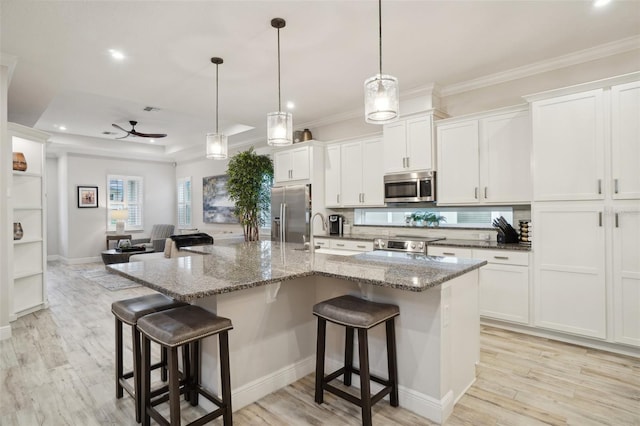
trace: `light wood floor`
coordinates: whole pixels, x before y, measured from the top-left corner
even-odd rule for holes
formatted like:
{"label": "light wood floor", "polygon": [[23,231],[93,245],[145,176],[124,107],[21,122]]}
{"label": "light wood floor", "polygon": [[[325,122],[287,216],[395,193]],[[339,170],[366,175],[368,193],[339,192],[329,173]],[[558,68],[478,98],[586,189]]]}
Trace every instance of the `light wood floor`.
{"label": "light wood floor", "polygon": [[[48,281],[50,308],[21,318],[12,324],[13,338],[0,342],[0,425],[134,425],[132,399],[127,396],[120,400],[114,399],[113,356],[114,327],[110,306],[112,301],[149,293],[148,289],[141,287],[117,291],[109,291],[82,278],[79,273],[85,269],[96,269],[97,264],[69,266],[51,262]],[[455,407],[446,425],[640,425],[640,360],[483,326],[481,337],[482,349],[477,381]],[[234,420],[237,425],[360,425],[359,409],[326,393],[324,405],[317,406],[313,400],[313,376],[307,377],[235,413]],[[374,406],[374,425],[429,425],[433,423],[402,409],[393,409],[384,401]],[[193,419],[197,412],[185,412],[183,421]]]}

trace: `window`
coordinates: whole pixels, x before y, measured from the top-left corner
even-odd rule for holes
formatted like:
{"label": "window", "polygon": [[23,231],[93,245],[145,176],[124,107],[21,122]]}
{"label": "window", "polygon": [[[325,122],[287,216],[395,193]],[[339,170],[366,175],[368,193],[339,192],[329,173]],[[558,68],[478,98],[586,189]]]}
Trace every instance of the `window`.
{"label": "window", "polygon": [[441,226],[462,227],[485,227],[489,228],[493,227],[492,223],[494,219],[503,216],[508,223],[513,223],[513,209],[509,207],[434,207],[425,208],[411,207],[359,209],[354,209],[354,224],[359,225],[386,226],[411,226],[411,217],[413,213],[420,212],[430,212],[434,213],[438,216],[442,216],[445,220],[441,222]]}
{"label": "window", "polygon": [[107,178],[107,231],[115,231],[116,227],[116,220],[112,218],[111,212],[115,210],[127,210],[128,214],[125,224],[125,230],[143,230],[143,178],[134,176],[108,175]]}
{"label": "window", "polygon": [[178,228],[186,228],[191,227],[192,222],[191,215],[192,210],[191,203],[191,176],[177,179],[177,200],[178,204],[177,206]]}

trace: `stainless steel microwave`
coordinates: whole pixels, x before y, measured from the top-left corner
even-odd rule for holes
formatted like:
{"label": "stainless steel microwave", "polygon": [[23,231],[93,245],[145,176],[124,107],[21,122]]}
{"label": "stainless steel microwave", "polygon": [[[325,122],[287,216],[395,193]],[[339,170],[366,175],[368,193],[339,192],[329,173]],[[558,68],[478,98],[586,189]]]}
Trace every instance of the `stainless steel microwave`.
{"label": "stainless steel microwave", "polygon": [[428,171],[420,172],[384,175],[384,186],[385,202],[389,203],[422,202],[432,202],[436,201],[435,172]]}

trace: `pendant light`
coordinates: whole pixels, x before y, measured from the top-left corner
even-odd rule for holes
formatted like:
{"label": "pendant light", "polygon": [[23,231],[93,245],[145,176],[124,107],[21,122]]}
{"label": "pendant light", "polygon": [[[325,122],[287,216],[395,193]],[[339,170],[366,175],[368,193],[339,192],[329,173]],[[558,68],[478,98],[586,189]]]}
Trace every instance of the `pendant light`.
{"label": "pendant light", "polygon": [[379,6],[379,73],[364,81],[365,97],[365,122],[375,124],[384,124],[396,120],[399,113],[399,90],[397,77],[382,74],[382,29],[381,6],[381,0],[378,0]]}
{"label": "pendant light", "polygon": [[271,26],[277,29],[278,61],[278,111],[267,114],[267,141],[269,146],[284,146],[293,144],[292,125],[292,114],[287,112],[282,112],[281,103],[280,76],[280,29],[285,27],[286,21],[281,18],[275,18],[271,20]]}
{"label": "pendant light", "polygon": [[218,66],[223,63],[223,59],[218,57],[213,57],[210,61],[216,65],[216,124],[215,133],[208,133],[206,137],[206,158],[211,159],[222,160],[227,159],[228,145],[227,136],[219,132],[218,123]]}

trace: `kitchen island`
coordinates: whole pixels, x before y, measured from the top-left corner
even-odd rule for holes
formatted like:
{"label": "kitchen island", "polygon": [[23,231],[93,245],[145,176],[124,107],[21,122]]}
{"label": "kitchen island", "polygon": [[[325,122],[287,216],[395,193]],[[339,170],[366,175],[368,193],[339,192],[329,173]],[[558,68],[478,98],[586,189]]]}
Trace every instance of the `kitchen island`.
{"label": "kitchen island", "polygon": [[[348,257],[308,253],[301,250],[302,245],[262,241],[230,245],[193,247],[194,256],[110,265],[108,269],[179,300],[194,303],[232,320],[235,329],[230,333],[231,375],[234,409],[238,409],[314,371],[316,322],[311,312],[314,303],[344,294],[352,294],[376,301],[397,304],[401,313],[396,321],[400,398],[400,405],[436,422],[443,422],[451,412],[456,401],[475,380],[475,365],[479,357],[478,270],[486,262],[385,252],[370,252]],[[214,338],[203,343],[203,381],[215,391],[219,385],[210,378],[218,377],[217,344]],[[327,332],[327,372],[342,363],[344,339],[342,329],[329,325]],[[371,371],[380,375],[385,375],[384,329],[370,332]]]}

